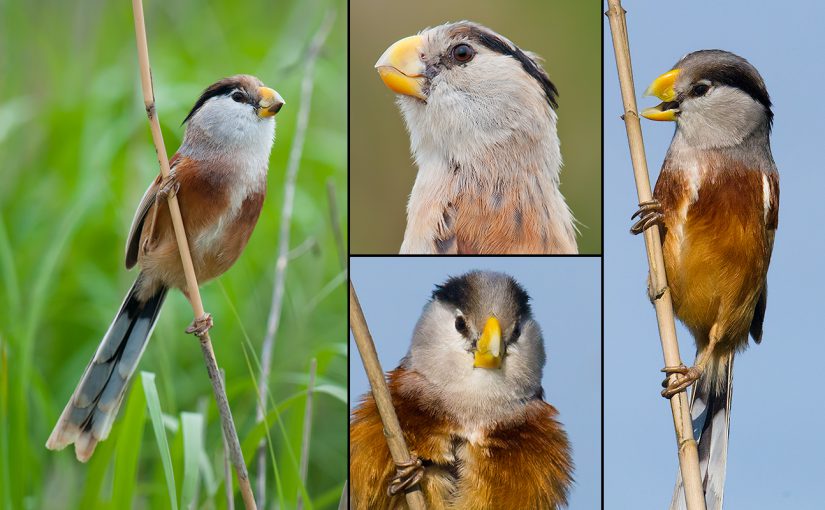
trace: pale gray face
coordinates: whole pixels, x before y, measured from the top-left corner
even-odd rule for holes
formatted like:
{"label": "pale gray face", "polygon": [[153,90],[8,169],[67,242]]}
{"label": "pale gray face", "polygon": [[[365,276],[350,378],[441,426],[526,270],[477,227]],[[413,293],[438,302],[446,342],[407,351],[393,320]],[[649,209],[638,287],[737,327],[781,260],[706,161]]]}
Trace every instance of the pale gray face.
{"label": "pale gray face", "polygon": [[285,102],[275,90],[264,86],[258,78],[248,75],[236,75],[219,81],[207,88],[202,94],[184,121],[187,125],[184,141],[181,152],[190,157],[202,160],[209,160],[217,157],[249,159],[249,165],[260,165],[264,158],[268,159],[274,137],[275,125],[274,118]]}
{"label": "pale gray face", "polygon": [[736,146],[753,133],[759,130],[769,131],[772,120],[771,102],[763,81],[757,70],[746,60],[731,53],[719,50],[704,50],[691,53],[682,58],[673,68],[681,70],[674,84],[678,109],[677,121],[679,134],[689,146],[705,148]]}
{"label": "pale gray face", "polygon": [[[526,292],[510,276],[500,273],[475,271],[451,279],[436,288],[417,325],[405,366],[423,375],[429,384],[428,391],[436,393],[441,402],[458,416],[468,419],[492,418],[495,414],[494,409],[505,410],[510,406],[522,403],[540,394],[542,369],[546,360],[540,328],[532,316]],[[501,362],[498,368],[478,368],[476,351],[491,318],[500,325],[501,349]]]}
{"label": "pale gray face", "polygon": [[537,146],[550,153],[539,156],[549,160],[551,168],[560,165],[556,128],[557,90],[535,56],[522,50],[506,38],[483,26],[466,21],[429,28],[414,36],[415,44],[405,44],[406,51],[393,55],[412,69],[408,73],[418,75],[413,86],[398,95],[398,103],[410,131],[412,148],[419,166],[434,158],[472,165],[495,158],[494,152],[502,146],[520,153],[530,152]]}

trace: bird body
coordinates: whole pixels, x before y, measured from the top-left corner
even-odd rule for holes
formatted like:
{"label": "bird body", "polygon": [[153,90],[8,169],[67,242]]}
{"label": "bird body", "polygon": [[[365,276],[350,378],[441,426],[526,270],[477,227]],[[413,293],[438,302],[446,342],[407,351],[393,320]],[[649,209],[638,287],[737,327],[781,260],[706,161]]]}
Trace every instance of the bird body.
{"label": "bird body", "polygon": [[[551,509],[564,505],[571,466],[566,435],[557,420],[557,410],[538,396],[509,410],[513,419],[486,427],[476,425],[468,427],[442,412],[437,402],[430,402],[414,389],[425,384],[420,374],[399,368],[389,374],[389,385],[395,409],[409,449],[426,462],[426,475],[420,483],[429,510],[463,509],[494,510]],[[385,440],[383,427],[372,396],[368,394],[353,415],[350,442],[360,450],[352,459],[350,467],[351,486],[383,488],[396,472]],[[384,489],[354,493],[354,509],[407,509],[403,493],[390,496]]]}
{"label": "bird body", "polygon": [[748,333],[752,325],[758,333],[753,336],[761,340],[761,323],[754,324],[754,313],[763,294],[777,220],[778,178],[775,169],[750,169],[741,161],[724,154],[703,151],[689,156],[668,156],[656,185],[654,196],[662,203],[664,229],[663,246],[666,271],[675,313],[693,334],[699,351],[708,347],[711,327],[716,324],[720,335],[714,348],[715,358],[723,359],[728,352],[740,350],[746,346]]}
{"label": "bird body", "polygon": [[[694,367],[666,367],[664,371],[672,375],[662,394],[669,398],[695,382],[690,410],[697,437],[701,475],[708,510],[722,509],[728,447],[734,355],[748,346],[748,334],[760,343],[767,304],[767,275],[778,220],[779,200],[779,178],[769,145],[773,115],[769,96],[759,72],[745,59],[723,50],[704,50],[687,54],[668,72],[656,79],[647,91],[664,102],[641,113],[649,119],[676,121],[677,127],[654,190],[655,202],[641,206],[642,220],[631,229],[636,234],[655,223],[661,224],[664,261],[674,312],[692,333],[698,351]],[[678,477],[671,508],[684,509],[684,486]],[[650,289],[654,298],[662,289]]]}
{"label": "bird body", "polygon": [[275,128],[274,116],[283,104],[283,99],[253,76],[237,75],[216,82],[203,92],[185,121],[187,127],[182,145],[170,161],[170,178],[166,181],[160,176],[149,186],[138,207],[128,236],[125,261],[127,270],[138,264],[141,270],[66,406],[46,444],[48,449],[59,450],[74,442],[77,459],[84,462],[90,458],[97,444],[108,436],[131,378],[145,348],[169,288],[179,288],[186,294],[186,281],[166,197],[170,193],[176,193],[198,283],[203,283],[220,275],[231,267],[246,246],[260,214],[266,191],[266,177]]}
{"label": "bird body", "polygon": [[[475,509],[479,510],[554,509],[565,506],[573,468],[568,440],[553,406],[544,401],[540,383],[544,354],[540,331],[530,314],[527,295],[511,278],[498,273],[472,272],[438,286],[417,325],[410,351],[388,378],[393,404],[409,450],[422,462],[421,488],[429,509]],[[367,393],[352,414],[350,433],[350,480],[352,509],[406,509],[405,494],[386,490],[396,471],[386,443],[382,423],[373,397]]]}
{"label": "bird body", "polygon": [[558,187],[562,160],[556,126],[557,92],[536,56],[522,50],[504,37],[481,25],[464,21],[424,30],[419,35],[406,38],[389,47],[375,65],[387,86],[399,94],[398,103],[410,135],[411,149],[419,170],[407,207],[408,222],[401,249],[401,253],[500,253],[576,253],[574,219]]}

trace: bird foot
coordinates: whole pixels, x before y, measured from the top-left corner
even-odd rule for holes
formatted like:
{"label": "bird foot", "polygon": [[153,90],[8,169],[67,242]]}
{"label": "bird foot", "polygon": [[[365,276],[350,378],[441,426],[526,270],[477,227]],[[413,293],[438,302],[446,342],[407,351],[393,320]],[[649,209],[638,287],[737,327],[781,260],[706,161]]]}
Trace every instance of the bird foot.
{"label": "bird foot", "polygon": [[410,460],[404,462],[396,463],[397,474],[390,482],[388,489],[388,495],[393,496],[417,484],[422,478],[424,474],[424,469],[422,461],[415,454],[411,454]]}
{"label": "bird foot", "polygon": [[662,206],[658,200],[653,199],[649,201],[639,203],[639,208],[631,217],[631,221],[637,217],[640,219],[630,227],[630,232],[634,235],[638,235],[654,225],[661,224],[664,218],[662,211]]}
{"label": "bird foot", "polygon": [[186,330],[186,334],[193,334],[199,337],[203,337],[213,326],[213,320],[210,313],[206,313],[199,318],[194,319],[190,326]]}
{"label": "bird foot", "polygon": [[180,188],[180,184],[174,174],[170,174],[167,178],[162,181],[156,196],[156,201],[161,202],[176,195]]}
{"label": "bird foot", "polygon": [[700,378],[703,370],[699,367],[687,367],[683,365],[672,367],[664,367],[661,371],[669,375],[661,384],[665,389],[661,392],[662,396],[668,399],[685,390],[692,384]]}

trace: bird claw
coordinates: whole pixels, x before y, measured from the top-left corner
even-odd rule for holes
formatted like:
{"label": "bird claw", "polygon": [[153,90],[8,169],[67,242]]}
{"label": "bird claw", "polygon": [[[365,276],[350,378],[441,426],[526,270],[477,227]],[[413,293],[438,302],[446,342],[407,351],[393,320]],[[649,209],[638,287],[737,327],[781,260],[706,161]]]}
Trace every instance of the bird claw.
{"label": "bird claw", "polygon": [[423,478],[424,472],[424,467],[422,461],[413,453],[408,461],[396,463],[396,475],[390,482],[388,489],[388,495],[393,496],[417,484]]}
{"label": "bird claw", "polygon": [[658,200],[652,200],[639,203],[639,208],[631,217],[632,220],[638,217],[640,219],[630,227],[630,232],[634,235],[638,235],[654,225],[661,224],[664,218],[661,205]]}
{"label": "bird claw", "polygon": [[186,334],[193,334],[199,337],[203,337],[212,327],[214,323],[211,314],[206,313],[199,318],[194,319],[190,326],[186,330]]}
{"label": "bird claw", "polygon": [[661,384],[665,388],[660,394],[665,398],[670,399],[677,394],[687,389],[692,384],[700,378],[702,371],[699,367],[687,367],[683,365],[671,367],[664,367],[661,371],[673,377],[668,377]]}
{"label": "bird claw", "polygon": [[161,182],[156,198],[157,201],[162,201],[167,199],[176,195],[180,188],[180,184],[174,175],[170,174],[169,176]]}

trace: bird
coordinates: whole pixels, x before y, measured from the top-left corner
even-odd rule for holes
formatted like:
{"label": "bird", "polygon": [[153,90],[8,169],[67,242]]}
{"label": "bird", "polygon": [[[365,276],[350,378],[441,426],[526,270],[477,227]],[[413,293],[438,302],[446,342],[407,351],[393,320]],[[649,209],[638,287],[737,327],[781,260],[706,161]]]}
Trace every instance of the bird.
{"label": "bird", "polygon": [[471,271],[436,286],[415,327],[410,348],[398,367],[387,375],[392,402],[413,460],[395,466],[386,443],[382,424],[372,393],[364,395],[350,417],[350,490],[352,509],[405,509],[404,491],[419,483],[429,509],[472,509],[477,510],[554,509],[566,506],[573,473],[572,449],[555,407],[544,401],[541,381],[545,352],[540,327],[533,317],[527,291],[508,274],[486,271]]}
{"label": "bird", "polygon": [[519,48],[508,39],[477,23],[462,21],[426,29],[391,45],[374,64],[385,85],[398,95],[397,102],[410,135],[411,151],[419,170],[407,205],[407,224],[400,253],[409,254],[577,254],[575,220],[559,188],[562,159],[556,126],[557,90],[535,55]]}
{"label": "bird", "polygon": [[[660,98],[662,103],[643,111],[641,115],[651,120],[676,122],[675,132],[656,183],[653,201],[642,203],[634,217],[641,216],[631,230],[635,235],[653,226],[660,226],[667,282],[676,316],[685,324],[695,340],[697,352],[694,367],[665,367],[669,380],[664,382],[663,396],[670,398],[694,383],[691,399],[691,414],[698,441],[699,459],[708,510],[722,509],[731,409],[734,354],[747,348],[749,334],[757,344],[761,342],[767,303],[767,275],[778,223],[779,205],[779,174],[771,153],[770,138],[773,120],[772,104],[762,76],[748,60],[724,50],[700,50],[685,55],[671,70],[655,79],[645,93]],[[679,477],[671,508],[685,508],[683,483]],[[664,289],[650,289],[652,300]]]}
{"label": "bird", "polygon": [[[284,104],[283,97],[252,75],[236,75],[219,80],[204,90],[185,119],[185,131],[182,144],[170,160],[171,173],[168,179],[158,176],[142,197],[127,237],[125,264],[127,270],[139,265],[140,271],[87,367],[46,443],[48,449],[59,450],[74,442],[76,458],[84,463],[92,456],[97,444],[107,438],[122,402],[128,385],[146,345],[169,289],[178,288],[187,296],[185,276],[172,225],[167,199],[172,192],[177,196],[197,279],[200,284],[220,275],[230,268],[242,253],[257,222],[265,196],[269,159],[275,136],[275,116]],[[186,332],[202,335],[213,324],[209,314],[193,322]]]}

